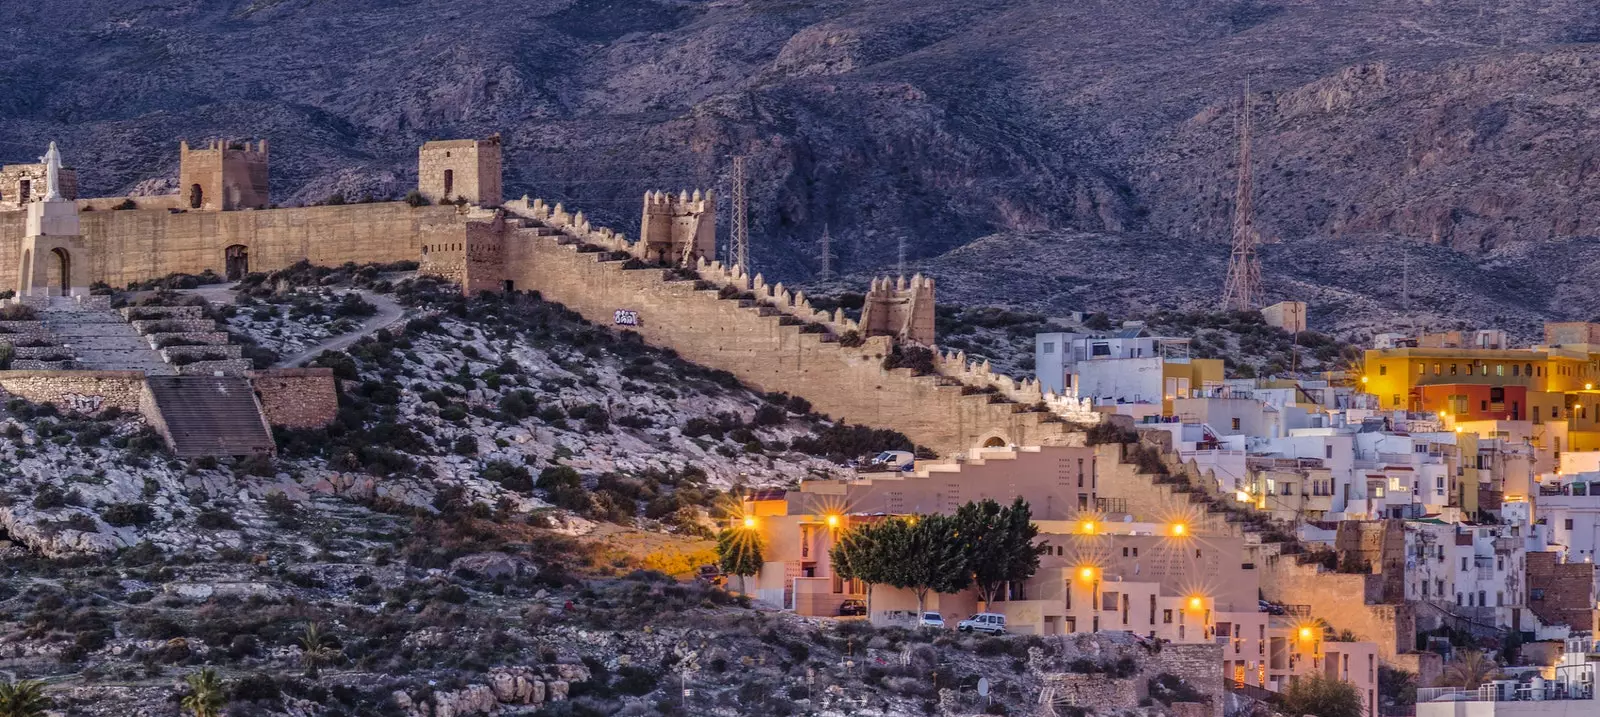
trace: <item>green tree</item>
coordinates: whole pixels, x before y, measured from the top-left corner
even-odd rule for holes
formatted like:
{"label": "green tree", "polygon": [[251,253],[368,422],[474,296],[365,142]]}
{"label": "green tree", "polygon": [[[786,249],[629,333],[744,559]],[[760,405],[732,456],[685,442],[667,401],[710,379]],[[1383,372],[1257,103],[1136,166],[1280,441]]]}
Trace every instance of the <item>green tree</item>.
{"label": "green tree", "polygon": [[1362,699],[1356,688],[1349,683],[1322,675],[1296,678],[1282,694],[1278,711],[1287,715],[1309,715],[1315,717],[1363,717]]}
{"label": "green tree", "polygon": [[761,536],[754,528],[738,527],[723,530],[718,536],[717,551],[720,567],[725,574],[740,576],[740,588],[742,593],[748,594],[746,579],[759,573],[764,562],[763,555],[764,546]]}
{"label": "green tree", "polygon": [[987,607],[1007,584],[1026,580],[1038,570],[1041,554],[1048,550],[1047,545],[1034,543],[1039,531],[1031,519],[1031,510],[1027,502],[1019,496],[1010,506],[1003,507],[991,499],[968,503],[960,507],[952,517],[961,555],[965,558],[980,599]]}
{"label": "green tree", "polygon": [[325,635],[321,635],[317,622],[308,623],[300,639],[301,652],[301,662],[305,669],[305,677],[309,679],[316,679],[319,675],[319,667],[334,658],[336,652]]}
{"label": "green tree", "polygon": [[219,717],[222,708],[226,703],[221,682],[214,669],[207,667],[198,672],[189,674],[184,678],[191,692],[180,700],[180,706],[191,713],[195,717]]}
{"label": "green tree", "polygon": [[887,582],[888,569],[881,560],[882,552],[874,541],[874,525],[864,525],[845,531],[841,531],[830,549],[830,560],[835,574],[846,580],[861,580],[866,586],[867,614],[871,616],[872,586]]}
{"label": "green tree", "polygon": [[0,682],[0,717],[43,717],[48,709],[53,707],[52,701],[44,695],[42,682],[24,680],[16,682]]}
{"label": "green tree", "polygon": [[882,522],[874,528],[872,538],[877,549],[881,551],[876,559],[886,567],[884,582],[894,587],[911,590],[917,596],[919,616],[925,609],[927,596],[930,592],[951,593],[964,589],[972,582],[961,540],[957,536],[957,523],[951,516],[928,515],[910,519],[895,519]]}

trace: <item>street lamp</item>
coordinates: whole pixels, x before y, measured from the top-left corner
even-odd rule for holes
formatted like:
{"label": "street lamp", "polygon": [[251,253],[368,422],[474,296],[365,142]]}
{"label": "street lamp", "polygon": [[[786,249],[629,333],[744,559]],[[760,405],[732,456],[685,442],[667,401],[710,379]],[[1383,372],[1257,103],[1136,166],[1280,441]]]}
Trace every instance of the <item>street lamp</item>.
{"label": "street lamp", "polygon": [[825,517],[825,522],[830,529],[838,528],[840,524],[840,516],[836,514],[830,514]]}
{"label": "street lamp", "polygon": [[1087,534],[1094,534],[1096,527],[1095,521],[1090,521],[1084,521],[1080,523],[1080,533]]}
{"label": "street lamp", "polygon": [[757,519],[753,516],[745,516],[743,519],[743,527],[747,529],[754,529],[757,525]]}
{"label": "street lamp", "polygon": [[1181,537],[1186,535],[1187,526],[1183,523],[1175,523],[1170,526],[1171,534],[1176,537]]}

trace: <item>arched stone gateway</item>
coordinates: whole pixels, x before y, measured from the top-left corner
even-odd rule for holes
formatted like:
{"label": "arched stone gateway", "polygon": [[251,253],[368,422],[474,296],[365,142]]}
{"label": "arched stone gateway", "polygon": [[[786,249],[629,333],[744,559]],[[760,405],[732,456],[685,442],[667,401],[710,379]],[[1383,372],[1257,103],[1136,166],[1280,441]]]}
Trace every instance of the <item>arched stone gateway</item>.
{"label": "arched stone gateway", "polygon": [[235,281],[242,279],[249,271],[249,262],[248,247],[241,245],[231,245],[225,249],[225,275],[228,280]]}
{"label": "arched stone gateway", "polygon": [[52,295],[71,296],[72,279],[71,264],[72,260],[70,254],[66,249],[58,247],[50,250],[55,260],[52,266],[47,285]]}
{"label": "arched stone gateway", "polygon": [[998,436],[991,436],[983,442],[982,447],[987,448],[1005,448],[1008,444],[1005,438]]}

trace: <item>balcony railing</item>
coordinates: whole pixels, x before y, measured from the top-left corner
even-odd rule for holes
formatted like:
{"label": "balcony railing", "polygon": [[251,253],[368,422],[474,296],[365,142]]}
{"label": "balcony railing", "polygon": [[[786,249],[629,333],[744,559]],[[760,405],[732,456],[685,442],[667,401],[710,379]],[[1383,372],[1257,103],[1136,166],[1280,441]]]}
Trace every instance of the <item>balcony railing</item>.
{"label": "balcony railing", "polygon": [[1594,700],[1593,686],[1580,685],[1570,690],[1565,683],[1551,681],[1543,684],[1541,689],[1535,689],[1533,683],[1503,684],[1489,683],[1474,689],[1455,687],[1441,687],[1417,688],[1417,703],[1442,702],[1500,702],[1523,701]]}

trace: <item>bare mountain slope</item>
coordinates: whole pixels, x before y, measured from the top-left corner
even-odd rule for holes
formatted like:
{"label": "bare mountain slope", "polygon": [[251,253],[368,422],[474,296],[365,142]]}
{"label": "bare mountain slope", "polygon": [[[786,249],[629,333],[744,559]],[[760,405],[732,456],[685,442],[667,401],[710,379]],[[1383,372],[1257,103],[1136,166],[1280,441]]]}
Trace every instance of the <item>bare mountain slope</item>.
{"label": "bare mountain slope", "polygon": [[[1068,272],[1131,272],[1147,301],[1207,300],[1219,276],[1231,200],[1235,103],[1244,76],[1255,78],[1261,226],[1290,245],[1267,262],[1273,294],[1299,293],[1299,268],[1316,259],[1327,274],[1390,275],[1382,253],[1336,252],[1337,242],[1411,237],[1456,251],[1435,268],[1490,266],[1531,246],[1588,236],[1596,52],[1600,15],[1586,0],[1527,2],[1381,0],[974,0],[591,0],[366,2],[355,0],[65,0],[0,5],[0,154],[26,160],[50,139],[62,140],[89,193],[121,192],[175,172],[177,137],[263,135],[274,142],[274,194],[281,203],[317,201],[332,193],[398,195],[411,183],[416,145],[430,138],[506,133],[508,189],[566,201],[626,230],[646,187],[713,186],[726,191],[729,154],[750,153],[756,262],[769,276],[802,279],[816,269],[816,239],[831,226],[839,265],[859,273],[890,265],[902,236],[914,257],[934,257],[991,234],[1049,232],[1119,234],[1113,269],[1080,264]],[[1597,308],[1517,293],[1503,298],[1509,313],[1531,317]],[[1186,246],[1179,289],[1138,259]],[[1557,286],[1579,266],[1551,263],[1535,284]],[[1453,274],[1447,284],[1477,286],[1471,275]],[[1092,309],[1099,296],[1070,299]]]}

